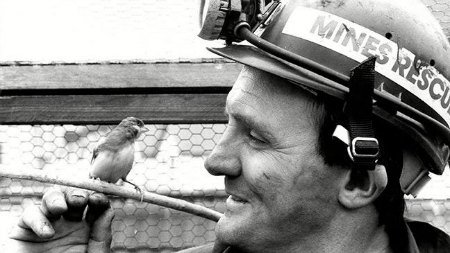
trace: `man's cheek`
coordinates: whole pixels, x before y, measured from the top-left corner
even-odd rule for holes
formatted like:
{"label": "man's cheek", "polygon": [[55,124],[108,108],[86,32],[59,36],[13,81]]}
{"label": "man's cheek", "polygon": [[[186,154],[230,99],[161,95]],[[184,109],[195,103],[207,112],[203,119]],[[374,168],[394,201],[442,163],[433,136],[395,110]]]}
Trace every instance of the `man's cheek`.
{"label": "man's cheek", "polygon": [[275,195],[281,193],[283,188],[286,188],[286,183],[289,183],[288,176],[286,172],[286,168],[283,168],[285,163],[284,161],[275,155],[270,152],[260,152],[256,155],[248,156],[250,157],[243,165],[244,169],[243,172],[246,179],[253,191],[259,195]]}
{"label": "man's cheek", "polygon": [[284,194],[282,190],[286,188],[286,180],[282,177],[281,177],[279,173],[267,171],[262,171],[254,176],[255,180],[253,186],[255,187],[255,191],[258,192],[263,200],[274,202],[278,195]]}

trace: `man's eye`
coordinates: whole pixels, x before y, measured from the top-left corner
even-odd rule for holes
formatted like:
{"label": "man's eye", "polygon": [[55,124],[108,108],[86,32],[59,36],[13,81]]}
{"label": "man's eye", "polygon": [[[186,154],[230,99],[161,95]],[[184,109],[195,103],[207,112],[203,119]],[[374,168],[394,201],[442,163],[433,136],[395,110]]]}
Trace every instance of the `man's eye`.
{"label": "man's eye", "polygon": [[256,133],[256,132],[252,130],[249,132],[249,136],[251,140],[251,141],[255,142],[259,144],[266,144],[266,140]]}

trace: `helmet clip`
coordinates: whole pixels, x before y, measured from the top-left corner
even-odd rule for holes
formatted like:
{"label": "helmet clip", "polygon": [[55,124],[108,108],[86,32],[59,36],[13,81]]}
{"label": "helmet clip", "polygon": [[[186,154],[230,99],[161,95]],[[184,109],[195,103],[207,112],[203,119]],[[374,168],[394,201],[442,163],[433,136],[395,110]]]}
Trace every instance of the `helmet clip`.
{"label": "helmet clip", "polygon": [[365,159],[371,161],[377,162],[379,153],[379,144],[377,138],[361,137],[355,137],[352,142],[350,139],[350,133],[346,128],[341,125],[337,125],[334,131],[332,136],[347,145],[347,152],[351,161],[355,162],[359,160],[360,161]]}
{"label": "helmet clip", "polygon": [[351,159],[356,167],[368,170],[373,170],[378,159],[379,153],[379,145],[378,141],[375,137],[373,126],[373,113],[372,113],[374,86],[374,81],[376,57],[371,57],[352,70],[349,85],[349,91],[344,109],[344,113],[347,117],[350,141],[348,148],[348,152]]}
{"label": "helmet clip", "polygon": [[353,162],[356,159],[368,159],[377,161],[379,153],[379,144],[377,139],[376,138],[364,137],[357,137],[352,140],[351,144],[348,148],[349,155]]}

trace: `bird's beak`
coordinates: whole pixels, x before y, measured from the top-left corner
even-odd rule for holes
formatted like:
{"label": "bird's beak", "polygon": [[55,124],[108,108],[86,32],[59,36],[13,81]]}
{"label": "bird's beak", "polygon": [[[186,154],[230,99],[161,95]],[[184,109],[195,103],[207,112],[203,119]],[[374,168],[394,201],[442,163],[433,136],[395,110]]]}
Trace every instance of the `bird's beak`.
{"label": "bird's beak", "polygon": [[150,130],[146,127],[144,126],[140,128],[140,132],[146,132]]}

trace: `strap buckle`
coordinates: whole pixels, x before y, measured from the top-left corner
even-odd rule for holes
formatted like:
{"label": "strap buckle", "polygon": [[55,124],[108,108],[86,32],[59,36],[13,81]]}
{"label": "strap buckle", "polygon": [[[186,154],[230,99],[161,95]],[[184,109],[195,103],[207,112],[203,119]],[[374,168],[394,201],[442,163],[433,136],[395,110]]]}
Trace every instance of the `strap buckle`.
{"label": "strap buckle", "polygon": [[351,141],[351,145],[348,146],[348,153],[352,161],[359,160],[372,160],[374,164],[375,163],[377,162],[379,153],[379,144],[377,139],[372,137],[356,137]]}

